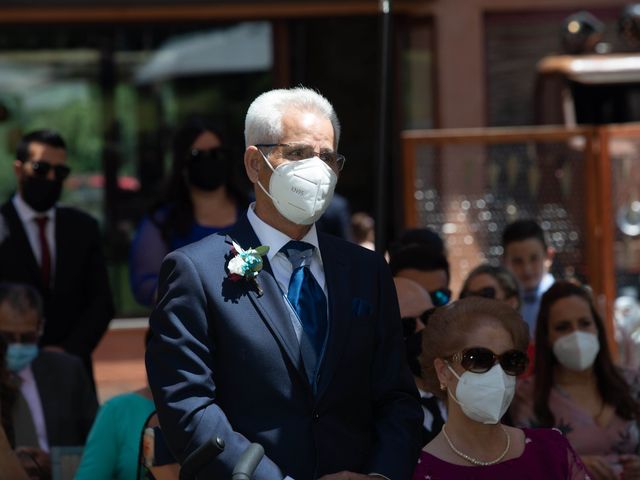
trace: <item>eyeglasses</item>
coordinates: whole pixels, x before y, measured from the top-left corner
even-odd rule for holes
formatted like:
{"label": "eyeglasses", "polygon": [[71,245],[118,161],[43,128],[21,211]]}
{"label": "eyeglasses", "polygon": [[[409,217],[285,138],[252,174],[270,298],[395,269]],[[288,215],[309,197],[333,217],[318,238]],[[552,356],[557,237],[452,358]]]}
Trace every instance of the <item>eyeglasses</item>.
{"label": "eyeglasses", "polygon": [[21,332],[23,333],[16,332],[4,331],[0,331],[0,340],[7,344],[15,343],[28,344],[37,343],[39,336],[39,332]]}
{"label": "eyeglasses", "polygon": [[496,299],[497,293],[494,287],[489,286],[480,289],[476,291],[469,290],[461,292],[460,298],[473,297],[481,297],[491,299]]}
{"label": "eyeglasses", "polygon": [[31,164],[34,175],[41,178],[46,178],[51,170],[53,169],[56,180],[61,181],[67,178],[71,170],[69,166],[63,165],[52,165],[51,163],[44,160],[30,160],[29,163]]}
{"label": "eyeglasses", "polygon": [[312,146],[305,144],[257,144],[256,147],[273,148],[279,148],[281,157],[290,161],[297,161],[310,158],[316,156],[326,163],[331,168],[335,171],[338,172],[342,170],[346,160],[343,155],[333,151],[327,150],[320,152],[316,152]]}
{"label": "eyeglasses", "polygon": [[434,291],[430,291],[429,294],[433,303],[434,307],[439,307],[448,304],[451,299],[452,293],[450,289],[446,288],[440,289]]}
{"label": "eyeglasses", "polygon": [[226,159],[228,156],[229,151],[222,147],[215,147],[217,148],[205,149],[191,149],[188,155],[188,162],[199,163],[205,161],[213,160],[218,161]]}
{"label": "eyeglasses", "polygon": [[473,373],[484,373],[490,370],[498,361],[507,375],[517,376],[524,373],[530,360],[525,352],[515,349],[507,351],[499,355],[484,347],[472,347],[466,349],[451,356],[450,359],[455,362],[459,362],[464,369]]}

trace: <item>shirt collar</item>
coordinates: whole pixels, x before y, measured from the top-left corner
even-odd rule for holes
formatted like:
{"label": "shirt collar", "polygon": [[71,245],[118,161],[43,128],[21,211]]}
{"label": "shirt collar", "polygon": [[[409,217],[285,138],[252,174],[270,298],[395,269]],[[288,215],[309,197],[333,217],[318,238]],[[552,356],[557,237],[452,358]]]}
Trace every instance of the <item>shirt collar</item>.
{"label": "shirt collar", "polygon": [[[248,220],[260,242],[261,245],[265,245],[270,247],[266,257],[270,261],[279,253],[282,247],[293,239],[280,231],[269,225],[257,216],[254,210],[255,206],[255,201],[249,205],[247,216]],[[319,259],[321,258],[319,254],[319,243],[315,224],[313,224],[305,236],[300,240],[308,243],[316,247],[314,251],[314,256]],[[258,245],[250,247],[255,248]]]}
{"label": "shirt collar", "polygon": [[13,196],[12,201],[13,205],[19,217],[23,223],[27,223],[38,217],[46,217],[50,219],[48,220],[53,220],[55,216],[55,207],[53,207],[48,210],[44,212],[37,212],[31,207],[27,204],[19,193],[17,193]]}
{"label": "shirt collar", "polygon": [[417,388],[420,398],[430,398],[434,396],[431,392],[428,392],[423,390],[419,388]]}
{"label": "shirt collar", "polygon": [[536,301],[537,297],[541,296],[552,286],[556,279],[547,271],[542,278],[541,282],[538,284],[537,288],[529,290],[523,290],[521,294],[523,299],[530,298],[529,302],[524,302],[529,303]]}

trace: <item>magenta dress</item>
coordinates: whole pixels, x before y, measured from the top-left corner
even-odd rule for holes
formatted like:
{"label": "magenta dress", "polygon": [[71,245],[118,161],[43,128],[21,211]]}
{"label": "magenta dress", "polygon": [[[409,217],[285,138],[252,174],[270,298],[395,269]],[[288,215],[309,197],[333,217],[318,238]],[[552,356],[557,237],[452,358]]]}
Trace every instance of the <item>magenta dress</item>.
{"label": "magenta dress", "polygon": [[465,466],[452,464],[442,460],[422,450],[412,480],[527,480],[590,480],[586,469],[563,435],[555,429],[523,429],[525,436],[525,449],[521,456],[488,466]]}

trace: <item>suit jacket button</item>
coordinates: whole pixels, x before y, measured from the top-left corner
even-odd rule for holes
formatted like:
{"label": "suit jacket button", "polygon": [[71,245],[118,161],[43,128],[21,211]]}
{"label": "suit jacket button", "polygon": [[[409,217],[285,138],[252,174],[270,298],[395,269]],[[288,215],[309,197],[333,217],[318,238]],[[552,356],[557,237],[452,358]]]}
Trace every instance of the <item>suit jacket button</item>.
{"label": "suit jacket button", "polygon": [[319,413],[317,412],[313,412],[312,416],[313,416],[314,421],[318,421],[320,417]]}

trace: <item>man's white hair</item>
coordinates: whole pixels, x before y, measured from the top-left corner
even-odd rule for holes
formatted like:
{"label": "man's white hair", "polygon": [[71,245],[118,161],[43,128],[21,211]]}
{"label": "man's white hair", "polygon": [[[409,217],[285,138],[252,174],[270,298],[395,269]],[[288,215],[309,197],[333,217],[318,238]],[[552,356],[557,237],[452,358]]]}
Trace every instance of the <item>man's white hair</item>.
{"label": "man's white hair", "polygon": [[340,135],[340,124],[332,105],[326,98],[314,90],[304,87],[296,87],[288,89],[276,89],[263,93],[254,100],[248,109],[245,120],[245,141],[246,147],[253,145],[278,143],[283,135],[282,119],[283,115],[292,108],[299,111],[317,113],[329,119],[333,127],[335,147],[336,149],[338,144]]}

